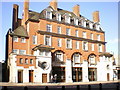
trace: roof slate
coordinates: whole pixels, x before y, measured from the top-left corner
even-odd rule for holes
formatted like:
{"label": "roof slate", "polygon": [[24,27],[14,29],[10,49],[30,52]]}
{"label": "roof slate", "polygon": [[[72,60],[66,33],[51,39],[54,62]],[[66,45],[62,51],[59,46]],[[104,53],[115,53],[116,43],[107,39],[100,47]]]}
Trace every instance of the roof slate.
{"label": "roof slate", "polygon": [[10,33],[10,35],[17,36],[28,37],[28,34],[25,28],[23,27],[25,26],[19,26],[19,27],[15,29],[15,30]]}

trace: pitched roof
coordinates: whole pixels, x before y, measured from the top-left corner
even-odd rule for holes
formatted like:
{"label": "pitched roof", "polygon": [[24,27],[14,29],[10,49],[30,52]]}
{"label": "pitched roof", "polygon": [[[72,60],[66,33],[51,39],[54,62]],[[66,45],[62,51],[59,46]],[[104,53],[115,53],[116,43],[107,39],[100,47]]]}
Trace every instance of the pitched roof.
{"label": "pitched roof", "polygon": [[101,56],[110,57],[114,56],[108,52],[104,52],[99,55]]}
{"label": "pitched roof", "polygon": [[16,36],[27,37],[28,37],[28,34],[25,28],[23,27],[25,26],[19,26],[19,27],[15,29],[15,30],[10,33],[10,35]]}

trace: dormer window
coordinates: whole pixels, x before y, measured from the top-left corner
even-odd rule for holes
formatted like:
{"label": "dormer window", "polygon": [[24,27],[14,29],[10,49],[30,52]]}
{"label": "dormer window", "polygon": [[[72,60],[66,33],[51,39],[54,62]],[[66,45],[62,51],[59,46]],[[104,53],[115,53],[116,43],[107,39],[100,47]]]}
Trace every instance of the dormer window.
{"label": "dormer window", "polygon": [[77,25],[78,25],[78,19],[74,19],[74,24]]}
{"label": "dormer window", "polygon": [[65,21],[66,23],[70,23],[70,16],[65,16]]}
{"label": "dormer window", "polygon": [[83,26],[86,27],[86,21],[84,19],[83,24]]}
{"label": "dormer window", "polygon": [[61,21],[61,14],[57,14],[57,16],[56,16],[58,21]]}
{"label": "dormer window", "polygon": [[48,19],[52,19],[52,12],[48,11],[46,11],[46,18]]}
{"label": "dormer window", "polygon": [[87,21],[86,26],[88,29],[89,27],[89,23]]}

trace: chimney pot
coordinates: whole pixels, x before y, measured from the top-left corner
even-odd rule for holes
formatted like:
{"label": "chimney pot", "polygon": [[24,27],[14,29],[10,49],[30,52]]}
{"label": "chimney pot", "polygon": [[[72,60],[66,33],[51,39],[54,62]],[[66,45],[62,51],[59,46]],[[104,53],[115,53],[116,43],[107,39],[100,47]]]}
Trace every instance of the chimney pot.
{"label": "chimney pot", "polygon": [[99,11],[95,11],[94,13],[93,11],[93,21],[96,22],[100,22],[99,15]]}
{"label": "chimney pot", "polygon": [[22,25],[25,26],[25,22],[28,20],[29,16],[29,0],[24,0],[24,4],[23,13]]}
{"label": "chimney pot", "polygon": [[12,26],[12,30],[16,29],[18,26],[18,12],[19,6],[16,4],[14,4],[13,7],[13,17]]}
{"label": "chimney pot", "polygon": [[73,9],[73,13],[77,16],[79,17],[80,13],[79,9],[80,11],[80,6],[78,4],[74,6]]}
{"label": "chimney pot", "polygon": [[52,8],[57,11],[57,0],[53,0],[49,3]]}

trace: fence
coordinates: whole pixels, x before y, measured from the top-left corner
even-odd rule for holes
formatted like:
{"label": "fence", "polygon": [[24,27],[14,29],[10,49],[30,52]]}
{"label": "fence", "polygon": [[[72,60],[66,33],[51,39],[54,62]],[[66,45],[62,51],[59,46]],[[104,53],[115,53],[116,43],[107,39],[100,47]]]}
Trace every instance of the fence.
{"label": "fence", "polygon": [[[110,90],[110,88],[109,86],[105,88],[102,87],[105,86],[101,83],[99,84],[98,85],[97,90],[106,90]],[[38,86],[37,90],[38,90],[38,87],[39,89],[40,90],[50,90],[48,89],[52,90],[55,90],[56,88],[55,87],[58,87],[56,86],[53,87],[55,88],[51,89],[49,88],[52,86],[43,86],[45,87],[42,87],[42,89],[39,87]],[[111,90],[120,90],[120,83],[119,82],[114,84],[117,86],[113,87],[113,89]],[[73,89],[74,90],[83,90],[81,89],[85,90],[82,88],[81,87],[82,85],[72,85],[75,86]],[[70,86],[61,86],[61,88],[59,88],[59,90],[69,90],[67,88]],[[87,88],[87,90],[92,90],[92,88],[93,90],[92,85],[88,84],[90,85],[85,85]],[[22,90],[29,90],[30,89],[31,90],[29,86],[24,86]],[[8,86],[5,86],[1,89],[4,90],[12,90],[8,88]],[[71,86],[72,86],[71,84],[70,87]],[[16,90],[15,88],[14,90]],[[70,90],[72,90],[71,88]],[[108,85],[109,85],[109,84],[108,83]],[[14,89],[14,86],[13,87]],[[32,86],[31,85],[31,87],[32,87]],[[21,89],[20,88],[20,90],[21,90]],[[33,89],[32,88],[32,90],[33,90]],[[109,89],[108,89],[108,88],[109,88]],[[57,89],[57,90],[58,90],[58,89]]]}

